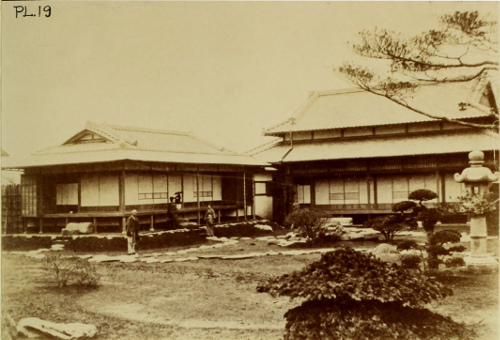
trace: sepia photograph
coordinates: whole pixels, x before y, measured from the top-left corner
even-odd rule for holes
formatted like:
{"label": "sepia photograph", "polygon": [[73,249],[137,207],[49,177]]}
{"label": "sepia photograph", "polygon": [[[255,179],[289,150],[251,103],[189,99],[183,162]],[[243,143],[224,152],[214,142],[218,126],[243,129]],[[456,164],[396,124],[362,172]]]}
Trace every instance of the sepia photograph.
{"label": "sepia photograph", "polygon": [[1,21],[1,339],[212,340],[499,340],[499,184],[500,174],[498,1],[206,1],[78,0],[72,1],[1,1]]}

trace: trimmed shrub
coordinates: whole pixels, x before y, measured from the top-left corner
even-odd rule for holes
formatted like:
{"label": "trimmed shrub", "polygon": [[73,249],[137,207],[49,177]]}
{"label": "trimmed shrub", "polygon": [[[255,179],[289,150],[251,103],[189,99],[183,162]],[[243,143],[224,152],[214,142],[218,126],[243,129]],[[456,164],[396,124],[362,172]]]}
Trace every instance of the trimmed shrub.
{"label": "trimmed shrub", "polygon": [[306,243],[317,244],[323,242],[325,238],[327,230],[326,230],[325,226],[328,220],[328,215],[321,211],[310,209],[297,209],[286,217],[285,225],[297,228],[299,236],[306,238]]}
{"label": "trimmed shrub", "polygon": [[367,222],[366,226],[380,232],[384,237],[386,241],[392,241],[397,233],[404,230],[408,226],[404,223],[405,219],[403,215],[389,215],[387,216],[383,216],[377,217]]}
{"label": "trimmed shrub", "polygon": [[425,309],[424,305],[434,300],[438,300],[452,294],[451,290],[431,278],[405,269],[395,264],[389,264],[377,259],[373,255],[360,253],[349,248],[345,248],[321,255],[321,259],[311,264],[302,270],[271,279],[267,282],[258,286],[257,291],[266,292],[274,296],[287,296],[306,300],[299,307],[289,310],[285,315],[287,322],[285,339],[436,339],[451,338],[472,339],[474,334],[463,325]]}
{"label": "trimmed shrub", "polygon": [[285,340],[293,340],[297,339],[310,340],[350,339],[354,340],[365,339],[377,340],[396,339],[474,339],[474,334],[464,324],[455,322],[449,317],[442,316],[427,309],[406,307],[397,303],[383,303],[379,301],[360,301],[338,302],[330,300],[310,301],[288,311],[284,316],[287,320]]}

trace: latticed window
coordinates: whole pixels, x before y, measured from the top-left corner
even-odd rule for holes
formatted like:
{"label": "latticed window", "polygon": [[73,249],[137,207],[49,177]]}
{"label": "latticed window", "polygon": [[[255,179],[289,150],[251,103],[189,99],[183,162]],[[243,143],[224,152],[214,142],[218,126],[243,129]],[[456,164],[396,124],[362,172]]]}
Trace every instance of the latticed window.
{"label": "latticed window", "polygon": [[37,181],[36,177],[23,175],[21,178],[21,185],[22,207],[22,216],[36,217],[37,213]]}

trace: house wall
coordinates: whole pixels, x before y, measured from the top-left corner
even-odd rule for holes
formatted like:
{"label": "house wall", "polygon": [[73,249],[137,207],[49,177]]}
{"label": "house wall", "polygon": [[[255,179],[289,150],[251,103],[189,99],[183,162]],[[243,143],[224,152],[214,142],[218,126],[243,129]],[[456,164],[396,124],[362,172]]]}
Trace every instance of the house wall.
{"label": "house wall", "polygon": [[363,204],[374,203],[373,190],[374,192],[373,182],[364,177],[355,177],[347,178],[320,179],[315,181],[314,185],[315,199],[316,204],[321,205],[344,204]]}
{"label": "house wall", "polygon": [[[119,206],[119,179],[118,175],[102,174],[84,174],[80,181],[81,203],[81,207],[90,207],[95,206],[99,207],[108,206]],[[79,204],[77,200],[75,204]],[[59,198],[59,192],[57,194]],[[75,189],[77,189],[76,185]]]}
{"label": "house wall", "polygon": [[[165,204],[169,202],[169,198],[174,196],[176,192],[183,192],[183,202],[188,203],[197,202],[197,197],[196,186],[197,176],[193,174],[168,174],[162,173],[146,174],[135,174],[131,173],[125,175],[125,205],[140,205]],[[200,202],[211,201],[218,201],[222,200],[222,188],[221,176],[215,175],[200,174],[199,178]]]}
{"label": "house wall", "polygon": [[[325,205],[374,204],[393,204],[401,201],[408,200],[408,195],[413,191],[420,189],[428,189],[438,194],[438,199],[430,203],[445,202],[458,202],[457,197],[465,194],[465,184],[454,182],[453,173],[446,173],[441,176],[435,173],[425,173],[427,174],[383,175],[378,175],[373,178],[355,177],[333,178],[321,178],[314,181],[314,192],[315,204],[320,205]],[[298,191],[298,197],[299,203],[305,203],[304,199],[300,194],[304,195],[304,191]],[[444,185],[444,194],[442,189]]]}

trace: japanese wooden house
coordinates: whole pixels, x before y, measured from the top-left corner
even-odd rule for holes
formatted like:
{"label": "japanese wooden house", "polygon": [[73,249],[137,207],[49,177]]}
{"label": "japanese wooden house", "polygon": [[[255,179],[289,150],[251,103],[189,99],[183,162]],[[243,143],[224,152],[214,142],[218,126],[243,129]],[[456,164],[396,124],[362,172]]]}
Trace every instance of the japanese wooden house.
{"label": "japanese wooden house", "polygon": [[[264,131],[264,135],[278,137],[276,141],[252,150],[250,154],[279,168],[275,183],[292,184],[296,192],[296,201],[300,206],[321,208],[336,216],[352,216],[355,223],[361,223],[371,215],[390,213],[392,204],[406,199],[411,191],[424,188],[434,191],[440,196],[433,203],[455,201],[464,191],[463,185],[456,183],[452,175],[468,166],[468,152],[476,149],[485,151],[486,166],[497,167],[499,141],[490,131],[460,125],[441,119],[433,119],[401,106],[385,98],[360,89],[349,89],[340,91],[322,92],[313,92],[291,118]],[[435,84],[423,86],[408,100],[409,104],[425,112],[449,119],[459,119],[467,122],[494,125],[491,110],[498,112],[496,92],[490,82],[482,80],[468,83]],[[283,194],[276,190],[273,204],[275,220],[280,221],[284,218]]]}
{"label": "japanese wooden house", "polygon": [[242,218],[255,215],[253,184],[254,172],[261,172],[267,164],[246,155],[241,155],[212,145],[195,137],[189,133],[97,124],[89,122],[84,129],[61,145],[38,151],[27,159],[20,160],[11,157],[3,161],[3,168],[21,170],[22,212],[27,228],[43,231],[59,231],[69,222],[93,222],[99,231],[120,231],[132,209],[138,209],[141,224],[146,224],[145,228],[160,226],[167,222],[167,205],[172,197],[178,197],[179,216],[200,224],[207,204],[211,204],[221,218],[228,216]]}

